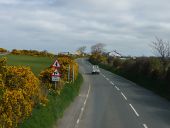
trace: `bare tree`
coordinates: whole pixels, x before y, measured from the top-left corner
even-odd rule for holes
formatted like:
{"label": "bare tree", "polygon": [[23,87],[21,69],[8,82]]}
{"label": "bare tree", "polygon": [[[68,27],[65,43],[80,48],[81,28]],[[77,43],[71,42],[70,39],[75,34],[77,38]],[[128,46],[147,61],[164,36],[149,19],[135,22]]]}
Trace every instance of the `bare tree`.
{"label": "bare tree", "polygon": [[98,43],[92,46],[91,47],[91,52],[94,53],[103,53],[104,51],[105,44],[103,43]]}
{"label": "bare tree", "polygon": [[85,52],[86,48],[86,46],[82,46],[78,48],[77,51],[81,53],[79,54],[83,54]]}
{"label": "bare tree", "polygon": [[84,53],[86,49],[86,46],[83,46],[79,47],[77,51],[81,51],[79,52]]}
{"label": "bare tree", "polygon": [[168,58],[170,57],[170,45],[169,41],[164,41],[163,39],[156,37],[156,41],[153,41],[151,46],[156,53],[157,56],[161,57],[161,60],[164,61]]}

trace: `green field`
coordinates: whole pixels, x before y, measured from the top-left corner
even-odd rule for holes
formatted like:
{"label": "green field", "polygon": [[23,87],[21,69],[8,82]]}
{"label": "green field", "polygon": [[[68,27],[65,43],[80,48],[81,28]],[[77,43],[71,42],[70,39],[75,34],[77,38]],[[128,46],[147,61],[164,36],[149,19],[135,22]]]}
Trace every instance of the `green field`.
{"label": "green field", "polygon": [[[8,58],[7,63],[7,65],[24,66],[29,66],[32,70],[35,75],[38,76],[40,72],[44,69],[48,67],[52,64],[54,60],[49,57],[37,57],[33,56],[19,55],[12,55],[8,54],[10,55],[6,55],[4,56]],[[1,57],[3,57],[2,55]]]}

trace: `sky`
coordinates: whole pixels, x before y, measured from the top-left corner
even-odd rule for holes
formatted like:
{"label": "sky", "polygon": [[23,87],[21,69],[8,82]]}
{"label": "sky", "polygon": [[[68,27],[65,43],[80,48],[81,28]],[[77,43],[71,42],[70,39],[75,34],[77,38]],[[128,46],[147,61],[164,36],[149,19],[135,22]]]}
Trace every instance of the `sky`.
{"label": "sky", "polygon": [[123,55],[142,56],[149,56],[154,54],[150,45],[155,39],[156,36],[165,40],[170,40],[170,4],[169,0],[0,0],[0,46],[9,50],[16,49],[48,50],[48,51],[53,53],[64,52],[73,52],[81,46],[87,46],[87,52],[89,52],[91,46],[97,43],[102,43],[106,44],[106,51],[116,50]]}

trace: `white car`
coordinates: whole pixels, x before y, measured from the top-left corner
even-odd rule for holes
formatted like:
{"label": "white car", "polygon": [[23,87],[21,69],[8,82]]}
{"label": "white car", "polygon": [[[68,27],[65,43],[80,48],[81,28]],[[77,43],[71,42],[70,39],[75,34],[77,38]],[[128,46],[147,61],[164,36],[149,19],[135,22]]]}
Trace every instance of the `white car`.
{"label": "white car", "polygon": [[99,69],[98,65],[93,65],[92,70],[92,74],[99,74],[100,73],[100,69]]}

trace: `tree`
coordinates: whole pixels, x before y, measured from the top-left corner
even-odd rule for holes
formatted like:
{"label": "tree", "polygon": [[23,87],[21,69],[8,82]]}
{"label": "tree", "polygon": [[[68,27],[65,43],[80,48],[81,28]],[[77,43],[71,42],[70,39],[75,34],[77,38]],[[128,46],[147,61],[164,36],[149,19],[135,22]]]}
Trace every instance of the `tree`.
{"label": "tree", "polygon": [[153,41],[151,46],[154,50],[155,51],[157,56],[161,57],[161,59],[164,63],[166,60],[166,59],[170,57],[170,42],[168,41],[164,41],[163,39],[156,37],[156,41]]}
{"label": "tree", "polygon": [[91,51],[92,55],[94,53],[103,53],[104,51],[105,44],[103,43],[98,43],[92,46],[91,47]]}
{"label": "tree", "polygon": [[86,46],[82,46],[78,48],[77,51],[78,52],[81,54],[83,54],[85,52],[86,48]]}

